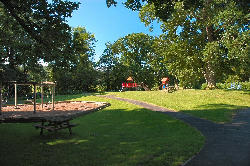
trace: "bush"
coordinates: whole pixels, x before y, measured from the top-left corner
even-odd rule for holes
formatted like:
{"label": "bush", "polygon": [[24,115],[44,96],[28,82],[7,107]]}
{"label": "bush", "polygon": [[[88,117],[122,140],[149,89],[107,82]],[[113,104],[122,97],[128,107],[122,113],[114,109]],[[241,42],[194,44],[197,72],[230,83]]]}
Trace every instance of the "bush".
{"label": "bush", "polygon": [[250,90],[250,82],[246,82],[248,81],[244,82],[241,82],[242,90]]}
{"label": "bush", "polygon": [[107,88],[106,86],[102,85],[97,85],[96,87],[96,91],[100,93],[104,93]]}
{"label": "bush", "polygon": [[207,83],[203,83],[201,86],[202,91],[203,90],[207,89]]}
{"label": "bush", "polygon": [[225,84],[221,83],[216,83],[216,87],[219,89],[225,89]]}
{"label": "bush", "polygon": [[150,89],[153,91],[158,91],[159,90],[159,86],[157,85],[156,85],[152,88]]}
{"label": "bush", "polygon": [[234,82],[230,83],[216,83],[216,87],[219,89],[230,89],[234,90],[232,89],[237,90],[250,90],[250,82]]}
{"label": "bush", "polygon": [[225,82],[226,83],[232,84],[230,83],[234,82],[239,83],[240,81],[240,80],[239,76],[231,75],[229,75]]}

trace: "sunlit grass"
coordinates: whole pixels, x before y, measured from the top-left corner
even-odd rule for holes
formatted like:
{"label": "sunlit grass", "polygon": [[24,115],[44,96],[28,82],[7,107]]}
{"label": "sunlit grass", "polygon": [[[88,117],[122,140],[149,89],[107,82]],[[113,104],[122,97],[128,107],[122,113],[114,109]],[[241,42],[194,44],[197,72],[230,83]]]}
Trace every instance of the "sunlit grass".
{"label": "sunlit grass", "polygon": [[97,166],[110,165],[128,166],[141,165],[145,166],[150,165],[164,165],[177,166],[199,151],[204,143],[204,138],[197,130],[182,122],[161,113],[153,112],[134,105],[119,101],[102,98],[88,94],[80,95],[58,96],[56,100],[72,100],[101,101],[110,102],[111,106],[103,110],[74,120],[79,126],[73,128],[73,135],[69,136],[67,130],[59,131],[57,134],[45,132],[44,136],[39,136],[39,131],[34,129],[31,124],[0,124],[0,130],[1,134],[0,141],[0,165],[35,165],[54,165],[77,165],[88,166],[93,165]]}
{"label": "sunlit grass", "polygon": [[172,110],[181,111],[203,118],[217,122],[228,122],[232,120],[233,110],[246,108],[250,107],[250,92],[238,91],[211,90],[180,90],[173,93],[169,93],[161,91],[133,91],[110,93],[121,97],[139,100],[161,106],[165,107]]}

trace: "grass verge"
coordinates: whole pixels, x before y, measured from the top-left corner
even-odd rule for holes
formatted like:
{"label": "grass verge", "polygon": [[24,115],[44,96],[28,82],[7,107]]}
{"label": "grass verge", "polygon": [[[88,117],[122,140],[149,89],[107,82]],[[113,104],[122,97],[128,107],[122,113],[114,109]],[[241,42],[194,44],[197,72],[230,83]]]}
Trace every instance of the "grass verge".
{"label": "grass verge", "polygon": [[117,92],[113,92],[108,94],[113,94],[120,97],[138,100],[157,105],[173,110],[180,111],[187,113],[216,122],[230,122],[234,113],[233,109],[234,110],[238,109],[242,109],[250,107],[250,92],[238,91],[213,90],[212,90],[181,90],[170,93],[160,91],[137,91]]}
{"label": "grass verge", "polygon": [[71,99],[75,100],[98,101],[110,102],[111,106],[101,111],[94,113],[75,119],[74,123],[80,124],[73,129],[73,135],[69,137],[67,129],[60,131],[56,134],[46,132],[44,136],[39,136],[39,131],[34,129],[31,124],[0,124],[0,132],[2,133],[0,139],[0,165],[12,165],[39,166],[45,165],[49,166],[62,165],[102,166],[104,165],[111,166],[120,165],[118,166],[149,165],[159,166],[163,165],[178,166],[200,150],[204,143],[204,137],[195,129],[182,122],[157,112],[153,112],[134,105],[119,101],[101,98],[87,94],[85,95],[58,96],[57,100]]}

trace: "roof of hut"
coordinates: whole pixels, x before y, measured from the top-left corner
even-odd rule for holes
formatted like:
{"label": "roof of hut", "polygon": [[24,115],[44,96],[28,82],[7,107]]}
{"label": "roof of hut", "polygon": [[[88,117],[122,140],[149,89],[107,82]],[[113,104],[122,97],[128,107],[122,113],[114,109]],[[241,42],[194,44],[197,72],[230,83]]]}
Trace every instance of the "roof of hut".
{"label": "roof of hut", "polygon": [[127,80],[128,81],[133,81],[133,78],[132,77],[128,77]]}

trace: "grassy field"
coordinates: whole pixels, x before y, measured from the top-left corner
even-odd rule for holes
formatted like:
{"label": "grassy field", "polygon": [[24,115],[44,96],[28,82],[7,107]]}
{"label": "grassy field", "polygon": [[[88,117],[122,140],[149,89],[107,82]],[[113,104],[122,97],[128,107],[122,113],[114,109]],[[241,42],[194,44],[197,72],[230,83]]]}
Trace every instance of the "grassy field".
{"label": "grassy field", "polygon": [[94,166],[128,166],[141,165],[146,166],[150,165],[155,166],[160,165],[178,166],[200,150],[204,143],[205,138],[195,129],[181,122],[161,113],[151,111],[123,102],[97,97],[90,94],[83,95],[57,96],[56,100],[66,100],[105,101],[111,103],[111,106],[103,110],[74,120],[79,126],[73,128],[73,135],[69,136],[67,130],[59,131],[55,136],[55,133],[45,133],[43,137],[39,135],[39,131],[34,128],[31,123],[25,124],[0,124],[0,130],[1,134],[0,141],[0,165],[17,166],[15,165],[24,166],[53,166],[58,165],[67,166],[71,165]]}
{"label": "grassy field", "polygon": [[172,93],[169,93],[161,91],[135,91],[119,92],[115,92],[109,93],[120,97],[133,99],[142,101],[165,107],[172,110],[181,111],[187,113],[216,122],[231,122],[234,111],[232,110],[248,108],[250,107],[250,92],[238,91],[213,90],[212,90],[179,90]]}

